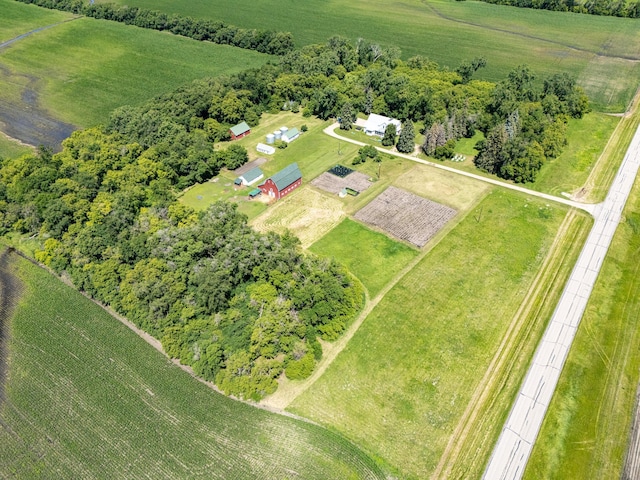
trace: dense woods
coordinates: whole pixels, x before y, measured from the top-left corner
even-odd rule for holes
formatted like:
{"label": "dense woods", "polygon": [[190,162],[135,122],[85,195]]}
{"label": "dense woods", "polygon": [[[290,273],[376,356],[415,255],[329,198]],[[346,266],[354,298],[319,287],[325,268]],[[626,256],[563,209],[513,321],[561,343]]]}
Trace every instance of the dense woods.
{"label": "dense woods", "polygon": [[170,15],[157,11],[137,7],[121,6],[109,3],[86,3],[82,0],[16,0],[22,2],[52,9],[65,11],[94,18],[115,21],[139,27],[162,31],[169,31],[175,34],[201,41],[209,41],[214,43],[228,45],[274,55],[281,55],[291,50],[294,46],[292,35],[287,32],[239,28],[220,21],[197,19],[177,14]]}
{"label": "dense woods", "polygon": [[[222,168],[235,168],[247,161],[247,150],[235,144],[214,150],[214,144],[228,139],[228,128],[242,119],[255,126],[263,112],[300,108],[304,114],[328,118],[341,114],[353,122],[356,112],[376,112],[401,119],[404,124],[397,146],[399,151],[413,152],[416,130],[425,133],[424,151],[435,153],[479,129],[487,133],[475,163],[486,170],[517,181],[529,181],[546,158],[556,156],[564,143],[564,126],[568,117],[581,115],[587,108],[586,98],[568,76],[553,76],[538,85],[524,66],[497,85],[470,78],[477,68],[447,71],[419,56],[402,63],[398,51],[360,40],[354,45],[337,36],[325,43],[286,53],[280,61],[227,78],[199,80],[137,107],[124,106],[114,111],[106,125],[73,133],[56,155],[44,150],[0,163],[0,232],[16,232],[40,241],[37,259],[73,281],[76,286],[122,314],[161,341],[166,352],[230,394],[257,399],[277,389],[276,379],[284,372],[290,378],[305,378],[323,353],[318,339],[335,340],[358,313],[364,299],[361,285],[341,266],[302,252],[298,240],[290,235],[260,234],[252,230],[233,204],[217,203],[199,214],[174,201],[178,191],[211,178]],[[378,156],[367,148],[361,150],[362,161]]]}

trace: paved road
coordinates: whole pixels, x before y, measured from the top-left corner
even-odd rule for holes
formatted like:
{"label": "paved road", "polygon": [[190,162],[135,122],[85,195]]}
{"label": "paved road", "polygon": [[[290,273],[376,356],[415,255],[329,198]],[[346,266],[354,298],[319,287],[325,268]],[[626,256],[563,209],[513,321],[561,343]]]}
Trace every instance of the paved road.
{"label": "paved road", "polygon": [[[596,204],[590,204],[578,202],[561,197],[559,197],[532,190],[513,184],[464,171],[453,168],[440,163],[436,163],[421,159],[414,156],[400,153],[392,150],[376,147],[381,152],[406,159],[440,169],[488,183],[520,192],[548,200],[560,203],[583,210],[595,215],[599,206]],[[325,134],[346,142],[362,146],[366,145],[365,143],[340,136],[333,131],[339,127],[339,123],[335,123],[324,129]]]}
{"label": "paved road", "polygon": [[556,386],[577,329],[614,234],[640,165],[640,127],[634,137],[605,200],[595,211],[595,222],[542,339],[535,354],[533,361],[503,429],[483,477],[487,480],[517,480],[522,478],[528,460]]}

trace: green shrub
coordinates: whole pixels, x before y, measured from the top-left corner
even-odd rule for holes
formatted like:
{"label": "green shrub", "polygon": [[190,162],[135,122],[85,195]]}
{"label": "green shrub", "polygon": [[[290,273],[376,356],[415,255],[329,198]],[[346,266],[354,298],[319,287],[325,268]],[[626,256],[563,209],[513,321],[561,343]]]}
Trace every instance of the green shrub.
{"label": "green shrub", "polygon": [[304,379],[310,376],[315,367],[315,363],[314,354],[311,352],[307,352],[303,357],[298,360],[290,360],[285,370],[287,378],[294,380]]}

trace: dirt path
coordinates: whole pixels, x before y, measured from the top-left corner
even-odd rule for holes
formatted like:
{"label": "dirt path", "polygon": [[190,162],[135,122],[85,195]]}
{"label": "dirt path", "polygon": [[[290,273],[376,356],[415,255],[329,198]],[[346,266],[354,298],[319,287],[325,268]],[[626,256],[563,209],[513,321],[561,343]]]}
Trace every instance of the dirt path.
{"label": "dirt path", "polygon": [[636,404],[635,404],[633,421],[630,434],[629,445],[626,455],[624,467],[621,480],[636,480],[640,478],[640,383],[636,393]]}
{"label": "dirt path", "polygon": [[527,322],[536,303],[536,299],[545,295],[553,282],[547,277],[550,273],[554,278],[554,266],[559,264],[558,257],[572,222],[577,217],[574,209],[567,213],[557,233],[546,257],[519,308],[508,327],[503,339],[485,373],[468,404],[449,441],[431,478],[449,478],[459,456],[464,454],[463,449],[467,444],[467,439],[476,431],[480,413],[487,412],[486,406],[493,402],[496,392],[501,390],[496,386],[504,383],[511,370],[507,364],[514,361],[514,353],[524,347],[517,341],[522,339],[522,332],[528,333],[533,326]]}
{"label": "dirt path", "polygon": [[22,285],[19,279],[12,271],[12,256],[13,254],[11,249],[5,249],[0,255],[0,406],[4,400],[4,386],[6,379],[8,368],[9,323],[22,292]]}
{"label": "dirt path", "polygon": [[[36,146],[43,145],[51,148],[55,151],[61,151],[61,142],[72,134],[77,128],[76,126],[60,121],[40,106],[38,86],[40,79],[32,75],[15,73],[0,63],[0,83],[9,83],[26,84],[21,93],[20,100],[0,98],[0,130],[6,135],[30,146]],[[39,32],[77,19],[82,17],[74,17],[64,21],[49,25],[27,32],[0,44],[0,58],[3,51],[15,43],[29,36]]]}

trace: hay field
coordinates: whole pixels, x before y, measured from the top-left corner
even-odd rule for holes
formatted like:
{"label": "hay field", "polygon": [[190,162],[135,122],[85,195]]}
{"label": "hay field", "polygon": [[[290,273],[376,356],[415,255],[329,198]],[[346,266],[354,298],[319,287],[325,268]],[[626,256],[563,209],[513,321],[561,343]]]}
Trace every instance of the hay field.
{"label": "hay field", "polygon": [[0,477],[25,479],[46,478],[102,478],[125,479],[148,478],[265,479],[305,478],[309,479],[386,478],[374,461],[342,437],[315,425],[261,410],[218,394],[186,373],[109,314],[40,268],[20,259],[16,269],[25,286],[24,296],[12,319],[10,339],[10,361],[4,401],[0,401]]}
{"label": "hay field", "polygon": [[316,382],[290,405],[289,409],[339,431],[395,467],[399,478],[428,478],[435,468],[478,383],[484,374],[512,318],[518,309],[566,213],[565,208],[545,207],[544,203],[521,195],[495,189],[488,195],[404,277],[385,296],[366,319],[346,347]]}
{"label": "hay field", "polygon": [[336,198],[332,198],[303,185],[293,192],[270,206],[266,211],[251,222],[252,227],[261,232],[272,231],[282,233],[287,229],[300,239],[302,245],[305,249],[322,237],[339,223],[345,216],[342,203]]}

